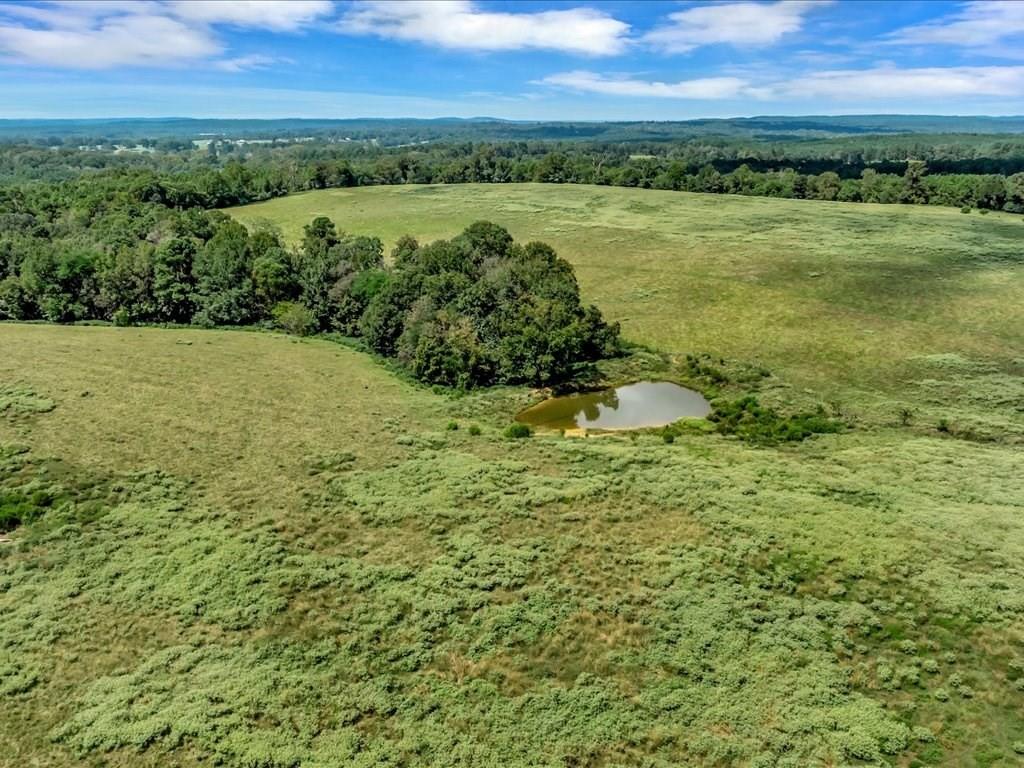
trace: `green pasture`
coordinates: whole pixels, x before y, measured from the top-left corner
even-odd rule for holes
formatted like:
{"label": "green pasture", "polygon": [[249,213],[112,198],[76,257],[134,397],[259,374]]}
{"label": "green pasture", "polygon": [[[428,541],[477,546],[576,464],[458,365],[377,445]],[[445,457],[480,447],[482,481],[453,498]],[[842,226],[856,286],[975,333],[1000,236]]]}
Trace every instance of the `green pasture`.
{"label": "green pasture", "polygon": [[340,343],[261,332],[0,324],[0,524],[0,581],[0,766],[339,766],[672,767],[677,766],[1014,766],[1024,759],[1024,249],[1024,224],[1012,217],[913,207],[849,205],[599,188],[526,185],[359,189],[298,195],[230,212],[246,222],[270,218],[293,240],[314,215],[328,215],[350,232],[432,239],[486,217],[519,237],[548,240],[575,265],[585,298],[622,323],[626,338],[660,351],[606,364],[607,376],[681,371],[685,354],[708,354],[724,372],[763,367],[756,394],[778,409],[819,407],[847,424],[846,430],[779,447],[754,447],[728,436],[685,430],[669,445],[655,432],[583,438],[503,436],[516,410],[537,394],[509,387],[458,396],[398,378],[379,360]]}

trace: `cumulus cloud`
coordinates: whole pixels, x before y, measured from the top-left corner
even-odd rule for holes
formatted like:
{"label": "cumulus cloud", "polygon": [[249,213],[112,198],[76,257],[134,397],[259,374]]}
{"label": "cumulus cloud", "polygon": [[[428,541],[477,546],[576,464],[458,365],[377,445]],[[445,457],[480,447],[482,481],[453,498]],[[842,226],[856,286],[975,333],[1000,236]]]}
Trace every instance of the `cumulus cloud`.
{"label": "cumulus cloud", "polygon": [[733,3],[719,3],[696,7],[670,14],[668,18],[670,23],[657,27],[643,36],[642,40],[653,47],[667,53],[687,53],[705,45],[726,44],[736,46],[762,46],[777,43],[784,35],[801,30],[806,13],[829,3],[809,0],[783,0],[775,3],[741,2]]}
{"label": "cumulus cloud", "polygon": [[[0,59],[19,64],[84,69],[103,69],[121,66],[162,67],[207,60],[224,52],[224,46],[215,33],[215,26],[220,24],[278,31],[295,31],[332,11],[333,5],[326,0],[278,1],[219,0],[215,2],[200,0],[159,2],[155,0],[92,2],[83,0],[76,2],[59,1],[38,5],[0,3]],[[220,61],[216,66],[227,71],[240,71],[253,67],[240,64],[234,69]],[[256,59],[248,57],[250,64]]]}
{"label": "cumulus cloud", "polygon": [[[981,0],[964,4],[958,12],[927,23],[905,27],[890,34],[887,42],[894,44],[911,45],[930,44],[959,46],[966,48],[984,49],[990,53],[1002,54],[998,48],[1014,38],[1024,37],[1024,3],[1007,1],[993,2]],[[1015,48],[1016,57],[1021,57],[1021,48]]]}
{"label": "cumulus cloud", "polygon": [[66,26],[42,28],[0,23],[0,57],[22,63],[70,68],[101,69],[125,65],[160,66],[207,57],[221,52],[221,46],[208,30],[194,28],[168,16],[120,15],[96,20],[75,30]]}
{"label": "cumulus cloud", "polygon": [[748,81],[733,77],[714,77],[683,80],[676,82],[649,81],[626,77],[610,77],[587,71],[573,71],[549,76],[538,82],[545,85],[565,88],[578,91],[616,96],[711,100],[733,98],[744,94],[749,85]]}
{"label": "cumulus cloud", "polygon": [[460,50],[495,51],[530,49],[542,49],[594,56],[618,54],[626,48],[629,25],[599,11],[584,7],[533,12],[509,12],[485,11],[468,0],[382,0],[357,4],[342,19],[338,29],[348,34],[361,35],[366,34]]}

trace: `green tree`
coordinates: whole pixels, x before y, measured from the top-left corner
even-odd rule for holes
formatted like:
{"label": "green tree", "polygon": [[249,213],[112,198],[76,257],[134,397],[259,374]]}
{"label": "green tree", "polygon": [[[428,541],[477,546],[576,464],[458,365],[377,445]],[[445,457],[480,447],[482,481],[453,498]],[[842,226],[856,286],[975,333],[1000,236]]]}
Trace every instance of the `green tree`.
{"label": "green tree", "polygon": [[194,310],[193,294],[195,289],[195,280],[193,269],[197,248],[194,240],[187,237],[175,237],[164,242],[156,250],[153,256],[153,295],[154,315],[156,319],[169,322],[182,323],[190,323]]}
{"label": "green tree", "polygon": [[254,259],[252,271],[253,288],[257,299],[266,308],[286,300],[294,298],[298,294],[299,288],[298,279],[292,257],[284,248],[277,246],[268,249],[261,255]]}
{"label": "green tree", "polygon": [[220,223],[211,239],[197,252],[193,265],[193,271],[196,281],[195,297],[198,310],[195,320],[202,325],[222,325],[245,324],[255,319],[255,303],[251,276],[253,264],[247,229],[235,220],[228,219]]}
{"label": "green tree", "polygon": [[926,204],[928,200],[927,188],[923,180],[927,172],[927,167],[925,162],[921,160],[909,160],[903,178],[903,186],[899,198],[899,202],[913,204]]}

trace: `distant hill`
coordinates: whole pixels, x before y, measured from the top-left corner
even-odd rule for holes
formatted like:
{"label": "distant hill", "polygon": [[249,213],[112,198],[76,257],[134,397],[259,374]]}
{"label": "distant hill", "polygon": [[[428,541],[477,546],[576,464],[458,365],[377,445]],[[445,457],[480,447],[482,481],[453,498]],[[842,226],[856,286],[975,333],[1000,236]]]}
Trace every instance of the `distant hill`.
{"label": "distant hill", "polygon": [[511,121],[488,117],[420,119],[285,119],[263,120],[250,119],[134,118],[74,120],[0,120],[0,141],[18,141],[64,143],[78,138],[83,143],[106,143],[169,138],[196,140],[207,138],[290,139],[312,137],[346,141],[373,141],[387,145],[446,140],[469,141],[510,140],[578,140],[615,142],[684,140],[703,137],[738,138],[772,141],[789,141],[872,134],[1024,134],[1024,116],[849,115],[845,116],[762,116],[749,118],[705,119],[683,121],[557,122]]}

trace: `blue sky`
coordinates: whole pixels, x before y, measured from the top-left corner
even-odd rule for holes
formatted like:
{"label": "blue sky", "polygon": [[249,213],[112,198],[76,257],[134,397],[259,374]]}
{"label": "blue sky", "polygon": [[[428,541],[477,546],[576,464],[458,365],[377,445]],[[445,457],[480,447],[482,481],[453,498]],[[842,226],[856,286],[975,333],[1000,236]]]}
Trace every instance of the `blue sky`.
{"label": "blue sky", "polygon": [[794,0],[790,2],[489,2],[482,0],[356,2],[321,0],[156,0],[77,2],[0,2],[0,118],[154,116],[239,117],[385,117],[492,116],[513,119],[677,119],[757,115],[883,113],[1024,115],[1024,2],[884,2],[880,0]]}

